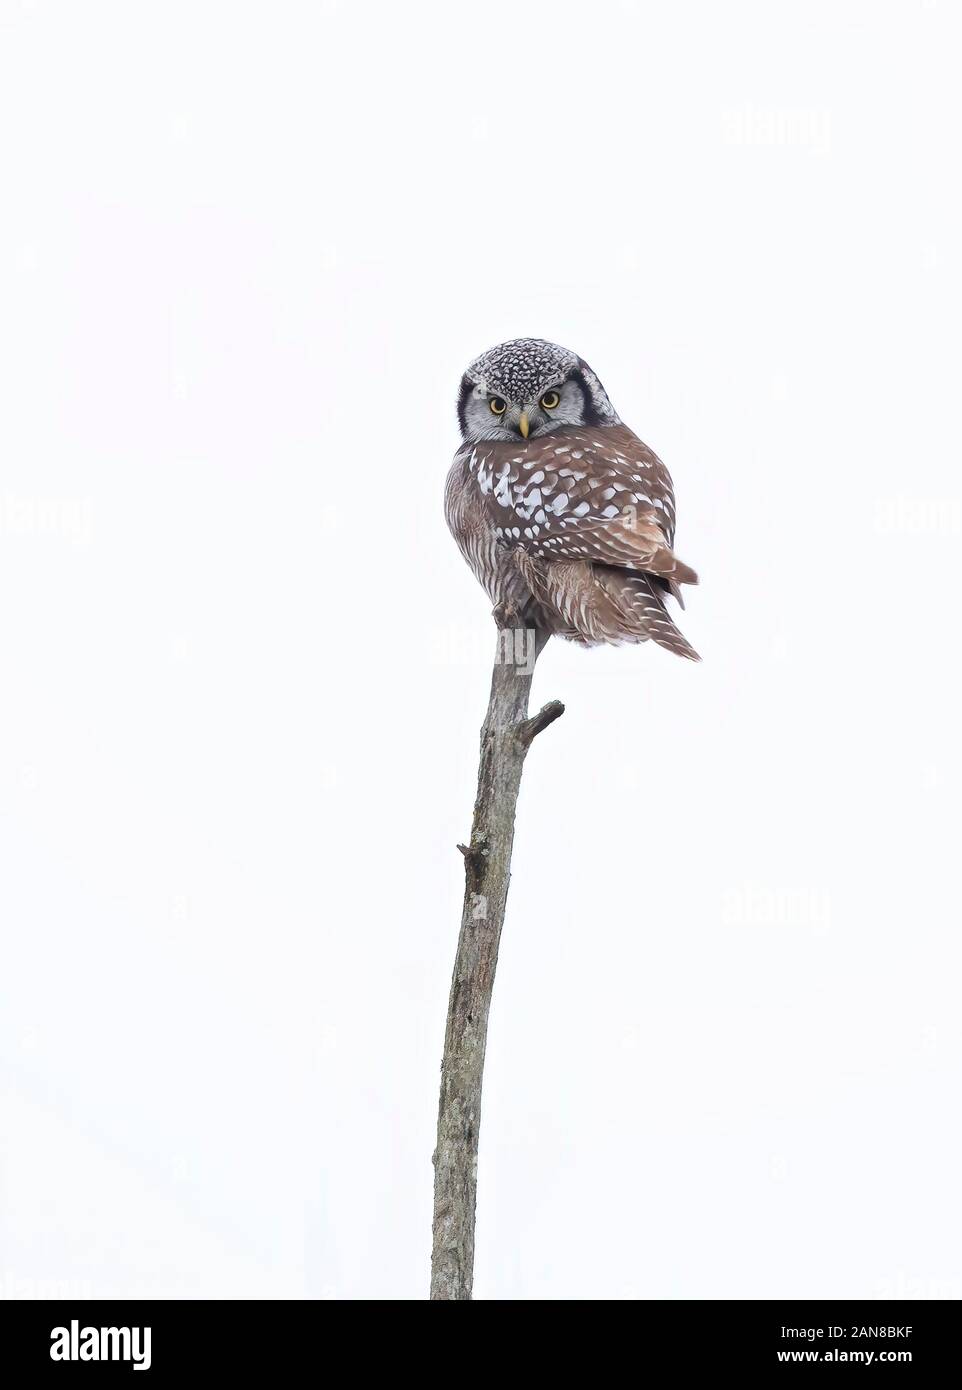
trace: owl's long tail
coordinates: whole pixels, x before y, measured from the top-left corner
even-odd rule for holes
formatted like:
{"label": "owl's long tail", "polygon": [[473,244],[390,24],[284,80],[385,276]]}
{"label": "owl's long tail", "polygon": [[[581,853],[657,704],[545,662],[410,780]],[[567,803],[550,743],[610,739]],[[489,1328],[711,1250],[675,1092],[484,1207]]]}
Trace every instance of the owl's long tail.
{"label": "owl's long tail", "polygon": [[621,642],[637,642],[650,640],[680,656],[697,662],[700,657],[671,619],[666,607],[664,582],[648,573],[594,565],[594,576],[616,613],[616,636],[606,639]]}
{"label": "owl's long tail", "polygon": [[551,631],[564,638],[589,646],[604,644],[636,643],[651,640],[677,655],[696,661],[701,659],[673,622],[666,609],[665,596],[674,587],[671,580],[642,571],[584,561],[554,562],[548,565],[528,563],[519,550],[527,582],[549,619]]}

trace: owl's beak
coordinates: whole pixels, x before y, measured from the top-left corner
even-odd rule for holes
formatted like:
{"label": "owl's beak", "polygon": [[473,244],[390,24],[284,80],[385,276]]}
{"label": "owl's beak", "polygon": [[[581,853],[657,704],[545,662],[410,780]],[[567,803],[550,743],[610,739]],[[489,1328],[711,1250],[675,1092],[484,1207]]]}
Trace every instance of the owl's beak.
{"label": "owl's beak", "polygon": [[528,438],[530,429],[527,411],[522,411],[519,419],[518,426],[522,436],[526,439]]}

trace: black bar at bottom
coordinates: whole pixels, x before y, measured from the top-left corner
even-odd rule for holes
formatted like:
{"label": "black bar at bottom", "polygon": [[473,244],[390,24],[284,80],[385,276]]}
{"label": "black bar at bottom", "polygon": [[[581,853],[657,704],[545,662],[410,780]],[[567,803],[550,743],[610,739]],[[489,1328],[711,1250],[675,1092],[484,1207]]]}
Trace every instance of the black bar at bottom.
{"label": "black bar at bottom", "polygon": [[801,1370],[831,1375],[834,1368],[852,1367],[898,1378],[906,1370],[947,1371],[958,1364],[960,1309],[959,1302],[571,1302],[478,1303],[461,1309],[408,1302],[140,1302],[0,1302],[0,1375],[9,1386],[30,1386],[37,1378],[145,1374],[151,1382],[199,1372],[223,1386],[233,1379],[369,1375],[450,1376],[459,1363],[469,1376],[487,1363],[505,1373],[531,1369],[542,1375],[557,1366],[571,1374],[581,1364],[594,1375],[617,1372],[644,1379],[646,1372],[735,1376],[759,1372],[772,1377]]}

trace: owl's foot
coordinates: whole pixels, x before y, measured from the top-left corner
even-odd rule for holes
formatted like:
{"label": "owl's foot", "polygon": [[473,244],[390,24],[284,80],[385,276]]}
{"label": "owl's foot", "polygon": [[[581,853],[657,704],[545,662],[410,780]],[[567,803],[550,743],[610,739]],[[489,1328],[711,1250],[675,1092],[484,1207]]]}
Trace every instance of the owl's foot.
{"label": "owl's foot", "polygon": [[492,609],[492,615],[499,629],[516,629],[524,626],[524,620],[522,614],[511,600],[503,600]]}

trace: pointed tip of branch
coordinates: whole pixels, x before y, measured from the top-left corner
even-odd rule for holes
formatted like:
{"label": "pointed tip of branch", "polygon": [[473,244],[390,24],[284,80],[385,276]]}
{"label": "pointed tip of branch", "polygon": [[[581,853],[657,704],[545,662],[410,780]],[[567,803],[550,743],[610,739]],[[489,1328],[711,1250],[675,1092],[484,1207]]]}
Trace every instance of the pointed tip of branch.
{"label": "pointed tip of branch", "polygon": [[519,738],[523,746],[528,747],[536,736],[559,718],[565,711],[565,705],[557,699],[545,705],[537,714],[520,722],[516,727]]}

